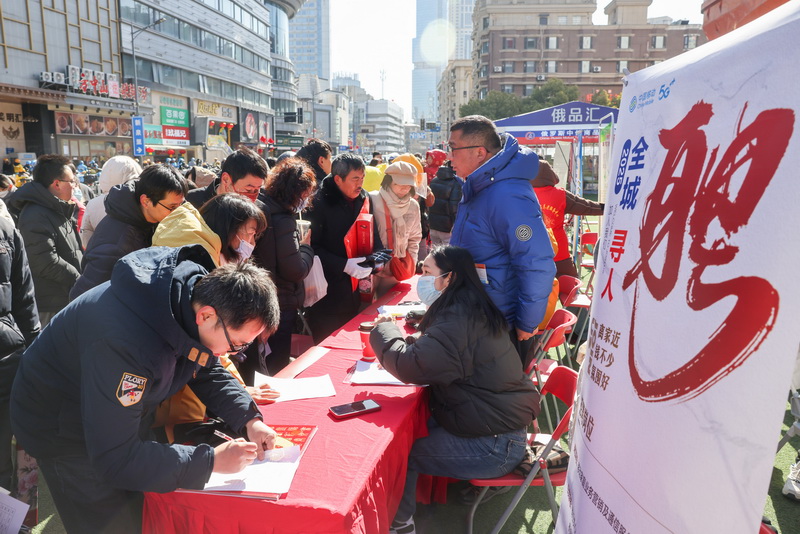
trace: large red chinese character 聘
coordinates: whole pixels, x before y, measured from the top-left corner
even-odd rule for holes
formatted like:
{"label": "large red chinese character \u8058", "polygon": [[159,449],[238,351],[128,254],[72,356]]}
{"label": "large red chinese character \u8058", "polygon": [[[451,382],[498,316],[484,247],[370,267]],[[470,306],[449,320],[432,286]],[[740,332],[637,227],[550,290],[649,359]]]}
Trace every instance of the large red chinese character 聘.
{"label": "large red chinese character \u8058", "polygon": [[[779,295],[767,280],[753,276],[743,276],[712,283],[702,279],[706,268],[731,263],[739,249],[726,240],[747,224],[781,162],[793,132],[794,112],[790,109],[774,109],[763,111],[745,129],[740,128],[746,105],[739,120],[738,133],[715,167],[719,146],[708,153],[706,136],[701,127],[707,125],[713,116],[712,105],[699,101],[673,129],[660,131],[659,140],[668,153],[653,192],[647,197],[641,228],[640,244],[641,258],[623,278],[623,290],[636,282],[629,340],[629,367],[634,388],[641,399],[652,402],[680,399],[687,400],[702,393],[743,363],[760,345],[774,326],[778,310]],[[657,301],[662,301],[675,289],[686,235],[690,238],[688,256],[693,264],[686,290],[687,305],[694,311],[704,310],[724,299],[734,297],[735,305],[710,336],[708,343],[681,367],[659,378],[648,380],[642,378],[635,363],[634,338],[637,305],[640,290],[639,277]],[[709,239],[709,229],[714,221],[725,233],[726,239]],[[654,273],[651,259],[663,258],[660,274]]]}

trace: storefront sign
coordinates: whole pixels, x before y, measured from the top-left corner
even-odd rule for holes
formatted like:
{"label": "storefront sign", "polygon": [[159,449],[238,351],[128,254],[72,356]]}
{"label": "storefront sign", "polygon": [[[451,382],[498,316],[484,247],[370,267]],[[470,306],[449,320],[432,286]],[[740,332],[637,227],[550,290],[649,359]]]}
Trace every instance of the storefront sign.
{"label": "storefront sign", "polygon": [[225,122],[237,121],[237,108],[230,106],[217,103],[200,100],[194,100],[195,106],[195,114],[198,116],[204,116]]}
{"label": "storefront sign", "polygon": [[800,3],[789,2],[753,22],[689,52],[627,76],[610,163],[604,223],[598,251],[590,329],[573,415],[572,452],[556,534],[709,533],[753,534],[760,528],[799,343],[800,292],[794,268],[800,261],[800,249],[791,244],[800,216],[795,203],[800,194],[797,170],[800,166],[800,102],[797,97],[797,36],[800,31]]}
{"label": "storefront sign", "polygon": [[190,137],[189,128],[185,127],[169,126],[162,126],[162,137],[164,144],[183,145],[187,146],[190,145]]}
{"label": "storefront sign", "polygon": [[241,112],[240,121],[241,128],[240,129],[240,137],[242,142],[249,143],[258,143],[258,114],[257,112],[240,108]]}
{"label": "storefront sign", "polygon": [[276,135],[276,145],[280,148],[299,148],[303,146],[304,142],[304,137],[302,136]]}
{"label": "storefront sign", "polygon": [[23,124],[23,116],[20,104],[4,103],[0,103],[0,153],[5,154],[25,151],[25,138]]}
{"label": "storefront sign", "polygon": [[165,126],[177,126],[187,128],[189,127],[189,114],[188,110],[184,109],[163,106],[160,106],[161,124]]}
{"label": "storefront sign", "polygon": [[163,144],[163,133],[162,126],[160,125],[144,124],[144,131],[145,141],[146,145],[159,145]]}
{"label": "storefront sign", "polygon": [[121,118],[105,115],[92,115],[85,113],[76,113],[54,112],[56,124],[56,133],[64,135],[112,136],[115,137],[130,137],[132,129],[130,119]]}

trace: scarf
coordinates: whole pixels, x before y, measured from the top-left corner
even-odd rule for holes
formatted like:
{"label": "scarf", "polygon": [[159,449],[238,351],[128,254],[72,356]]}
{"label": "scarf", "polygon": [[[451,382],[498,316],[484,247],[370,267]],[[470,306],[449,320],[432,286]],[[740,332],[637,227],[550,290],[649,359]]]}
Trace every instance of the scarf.
{"label": "scarf", "polygon": [[389,210],[389,214],[392,222],[392,227],[394,242],[394,255],[399,258],[405,257],[408,244],[408,238],[405,217],[411,204],[411,193],[402,198],[398,197],[391,189],[382,187],[379,191],[379,194],[384,201]]}

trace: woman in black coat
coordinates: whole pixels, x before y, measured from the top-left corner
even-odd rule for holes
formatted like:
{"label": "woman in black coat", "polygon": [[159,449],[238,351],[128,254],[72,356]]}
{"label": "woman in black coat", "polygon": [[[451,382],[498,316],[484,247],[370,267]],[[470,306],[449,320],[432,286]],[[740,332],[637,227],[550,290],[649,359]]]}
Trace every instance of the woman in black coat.
{"label": "woman in black coat", "polygon": [[271,170],[265,187],[260,196],[268,222],[266,231],[256,245],[253,258],[261,266],[271,272],[277,287],[281,314],[278,329],[267,341],[271,352],[266,358],[266,367],[270,374],[276,373],[290,362],[291,336],[297,317],[297,310],[303,305],[305,293],[303,283],[313,264],[314,252],[310,244],[311,234],[310,230],[301,236],[298,230],[296,215],[305,209],[317,188],[314,171],[299,158],[287,158]]}
{"label": "woman in black coat", "polygon": [[381,364],[396,377],[406,382],[429,385],[431,417],[428,422],[429,435],[416,441],[410,453],[404,494],[392,527],[396,530],[412,529],[417,475],[421,473],[462,479],[498,477],[507,474],[519,464],[525,455],[527,427],[539,412],[539,395],[529,377],[524,373],[520,359],[508,335],[508,326],[503,315],[490,299],[478,277],[471,254],[464,248],[448,246],[435,248],[423,263],[423,274],[418,283],[418,296],[429,307],[420,326],[422,334],[414,343],[407,342],[405,333],[388,317],[380,317],[370,336],[371,345]]}

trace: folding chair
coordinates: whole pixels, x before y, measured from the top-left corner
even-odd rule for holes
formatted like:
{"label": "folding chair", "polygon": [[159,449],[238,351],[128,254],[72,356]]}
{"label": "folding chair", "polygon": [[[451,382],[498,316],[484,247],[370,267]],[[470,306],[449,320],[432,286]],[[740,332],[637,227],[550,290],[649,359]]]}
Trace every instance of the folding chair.
{"label": "folding chair", "polygon": [[[536,346],[533,358],[525,370],[539,390],[542,391],[542,385],[546,383],[553,369],[559,364],[554,360],[547,358],[549,351],[564,344],[567,332],[571,331],[577,319],[575,315],[567,310],[561,309],[555,311]],[[554,428],[553,423],[546,400],[543,395],[543,409],[550,429]],[[553,400],[553,407],[557,420],[559,416],[557,406]],[[569,356],[565,355],[567,362],[571,364]]]}
{"label": "folding chair", "polygon": [[[552,474],[548,470],[545,460],[564,433],[568,430],[577,384],[577,372],[564,366],[559,366],[553,370],[542,390],[543,395],[552,395],[563,401],[569,407],[552,435],[542,434],[528,434],[528,443],[546,443],[545,447],[538,457],[534,467],[529,474],[525,477],[512,473],[504,476],[491,479],[472,479],[469,483],[482,488],[480,493],[471,508],[468,517],[468,534],[472,534],[475,511],[489,487],[494,486],[520,486],[493,530],[491,534],[498,534],[523,496],[529,486],[544,486],[549,500],[553,516],[553,523],[557,521],[558,507],[555,499],[554,486],[564,486],[566,479],[566,471]],[[541,469],[543,478],[534,478]]]}
{"label": "folding chair", "polygon": [[[591,308],[592,298],[581,291],[582,283],[579,279],[568,275],[563,275],[558,278],[560,291],[559,298],[561,303],[564,308],[570,307],[575,308],[585,309],[586,320],[582,321],[578,331],[573,334],[576,341],[574,349],[571,349],[566,338],[564,345],[569,361],[575,359],[580,342],[589,322],[589,309]],[[567,332],[568,335],[573,332]]]}
{"label": "folding chair", "polygon": [[800,435],[800,393],[796,390],[791,390],[790,406],[790,410],[795,420],[791,427],[787,431],[781,440],[778,445],[777,449],[778,453],[788,441],[795,436]]}
{"label": "folding chair", "polygon": [[593,280],[595,272],[594,255],[595,247],[598,240],[598,232],[583,232],[580,237],[580,268],[579,272],[582,278],[584,268],[590,271],[590,276],[586,286],[586,291],[587,295],[591,295],[593,292]]}

